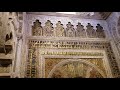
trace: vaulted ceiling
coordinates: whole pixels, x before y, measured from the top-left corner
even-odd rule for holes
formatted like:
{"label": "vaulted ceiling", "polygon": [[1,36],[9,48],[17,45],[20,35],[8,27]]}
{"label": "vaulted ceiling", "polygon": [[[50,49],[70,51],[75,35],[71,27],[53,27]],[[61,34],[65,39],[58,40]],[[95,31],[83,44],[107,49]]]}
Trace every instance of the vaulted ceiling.
{"label": "vaulted ceiling", "polygon": [[[107,19],[112,12],[94,12],[94,15],[89,16],[91,15],[85,15],[75,14],[77,15],[73,14],[64,13],[52,12],[27,12],[27,14],[32,14],[41,15],[45,15],[58,16],[72,17],[78,18],[91,19],[98,19],[103,20]],[[83,13],[83,12],[75,12],[78,13]],[[85,12],[84,13],[88,13],[89,12]]]}
{"label": "vaulted ceiling", "polygon": [[112,12],[99,12],[99,13],[103,19],[107,19]]}

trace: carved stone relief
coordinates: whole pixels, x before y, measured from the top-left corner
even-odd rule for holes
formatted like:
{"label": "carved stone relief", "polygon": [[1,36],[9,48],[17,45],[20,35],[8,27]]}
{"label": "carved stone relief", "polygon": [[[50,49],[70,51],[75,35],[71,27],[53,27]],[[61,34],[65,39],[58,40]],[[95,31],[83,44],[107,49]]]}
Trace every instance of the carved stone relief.
{"label": "carved stone relief", "polygon": [[66,26],[67,26],[65,33],[66,36],[69,37],[75,37],[76,35],[75,34],[75,30],[73,25],[69,22],[68,23]]}
{"label": "carved stone relief", "polygon": [[5,38],[5,42],[7,43],[11,43],[11,41],[13,37],[13,35],[12,31],[13,33],[12,29],[13,29],[11,21],[9,23],[8,21],[6,28],[7,26],[7,30]]}
{"label": "carved stone relief", "polygon": [[[120,51],[120,47],[119,49],[120,45],[119,47],[120,43],[119,45],[120,36],[120,32],[119,34],[120,28],[120,20],[118,12],[113,12],[107,20],[107,21],[109,28],[110,36],[111,40],[114,40],[111,42],[115,43],[114,49],[115,48],[114,52],[115,52],[117,59],[118,57],[118,62],[117,62],[119,65]],[[116,50],[117,50],[117,51],[116,52]],[[119,75],[119,77],[120,77],[120,76]]]}
{"label": "carved stone relief", "polygon": [[54,31],[53,25],[50,20],[46,20],[48,21],[46,22],[44,27],[42,28],[44,29],[43,32],[43,36],[53,36],[53,29]]}
{"label": "carved stone relief", "polygon": [[45,77],[47,77],[49,73],[55,65],[59,63],[59,62],[63,60],[58,58],[52,59],[50,58],[46,58],[45,61]]}
{"label": "carved stone relief", "polygon": [[102,26],[99,25],[101,24],[97,24],[96,29],[97,27],[96,34],[97,38],[105,38],[105,34]]}
{"label": "carved stone relief", "polygon": [[[46,63],[46,67],[49,65],[50,62],[53,67],[54,65],[54,71],[52,66],[52,68],[46,68],[48,74],[49,72],[49,77],[56,78],[101,78],[106,77],[105,74],[107,72],[104,72],[104,76],[103,76],[96,70],[92,67],[90,66],[86,63],[81,62],[79,61],[83,60],[89,61],[89,59],[81,59],[79,60],[79,59],[76,61],[71,61],[73,60],[69,61],[66,60],[68,59],[66,59],[59,59],[53,58],[55,59],[50,59],[44,60],[48,63]],[[97,59],[93,58],[94,59],[90,59],[90,60],[95,63],[92,64],[96,65],[97,68],[100,64],[101,67],[103,67],[103,64],[99,63],[103,60],[100,59]],[[58,63],[54,63],[53,61],[59,61],[59,63],[57,62]],[[62,64],[60,64],[60,63],[65,62],[63,61],[68,61],[66,62]],[[101,69],[100,67],[98,68],[102,71],[104,69]],[[93,64],[96,63],[98,64]],[[49,63],[47,62],[49,61]],[[56,65],[56,69],[55,67]]]}
{"label": "carved stone relief", "polygon": [[114,27],[116,26],[112,27],[113,39],[114,37],[115,42],[117,42],[118,38],[117,36],[116,27]]}
{"label": "carved stone relief", "polygon": [[76,36],[79,37],[86,38],[86,33],[83,25],[80,24],[82,23],[78,23],[76,30]]}
{"label": "carved stone relief", "polygon": [[87,36],[90,38],[95,38],[96,36],[95,30],[94,30],[92,25],[89,23],[88,24],[86,27],[87,27],[86,32],[87,32]]}
{"label": "carved stone relief", "polygon": [[80,25],[82,24],[78,22],[78,25],[76,25],[76,29],[73,27],[75,26],[70,23],[72,22],[68,22],[68,24],[66,24],[66,28],[67,26],[66,30],[63,26],[63,24],[61,24],[61,21],[59,21],[56,23],[56,27],[53,27],[53,25],[50,20],[46,20],[48,21],[44,24],[46,25],[42,27],[41,24],[42,23],[38,21],[40,20],[36,20],[34,23],[34,26],[32,26],[32,35],[35,36],[42,36],[57,37],[73,37],[88,38],[105,38],[105,34],[102,26],[99,25],[101,24],[97,24],[96,28],[98,29],[96,31],[94,30],[92,25],[89,23],[88,22],[87,29],[85,30],[83,25]]}
{"label": "carved stone relief", "polygon": [[19,29],[18,33],[21,33],[22,32],[23,22],[19,22]]}
{"label": "carved stone relief", "polygon": [[[68,37],[93,38],[106,38],[105,32],[106,28],[103,29],[104,25],[100,23],[99,25],[98,22],[92,23],[93,22],[88,23],[87,28],[88,29],[84,28],[86,25],[86,21],[84,25],[80,24],[82,23],[84,24],[84,21],[80,23],[80,21],[76,19],[76,21],[73,21],[68,19],[65,21],[60,18],[59,21],[55,21],[59,19],[54,18],[54,19],[49,17],[45,18],[41,16],[42,17],[37,16],[39,17],[38,19],[42,22],[44,26],[41,26],[41,22],[40,25],[42,31],[43,31],[42,35],[37,31],[36,30],[36,35],[31,34],[34,36],[44,36],[44,40],[34,40],[30,39],[29,41],[29,45],[28,46],[30,50],[33,50],[33,47],[36,47],[37,49],[41,49],[44,51],[41,51],[42,55],[68,55],[72,56],[87,55],[95,55],[91,53],[87,54],[89,53],[70,52],[63,52],[59,51],[57,52],[45,51],[42,49],[67,49],[71,50],[75,49],[92,50],[105,50],[105,51],[107,55],[113,76],[114,77],[119,77],[120,75],[119,69],[113,52],[111,47],[110,42],[92,41],[76,41],[78,40],[73,41],[61,40],[62,39],[56,40],[48,40],[49,37]],[[71,63],[70,63],[65,66],[61,66],[61,67],[55,70],[52,77],[56,77],[54,78],[61,77],[74,77],[74,75],[71,75],[67,73],[64,72],[68,70],[69,71],[71,70],[66,69],[68,65],[69,68],[76,68],[77,66],[81,66],[82,68],[82,65],[83,64],[78,65]],[[53,60],[49,58],[44,60],[50,60],[45,62],[45,68],[48,68],[46,69],[45,70],[45,77],[47,77],[50,71],[54,66],[54,65],[59,63],[62,60],[60,59],[58,60],[57,58]],[[85,66],[84,71],[89,74],[86,75],[86,77],[99,77],[99,78],[103,77],[101,74],[94,69],[89,67],[89,68],[90,69],[85,68],[88,67],[87,65],[83,65],[84,66]],[[102,65],[103,62],[99,62],[99,60],[93,59],[95,60],[90,60],[90,62],[96,65],[105,73],[105,71]],[[30,21],[31,22],[34,20],[36,20],[36,17],[28,16],[28,18]],[[84,77],[80,74],[79,76],[78,73],[77,73],[75,77],[78,77],[82,78]],[[28,60],[31,58],[34,56],[28,56]],[[77,72],[78,71],[73,70],[73,72]],[[48,37],[45,41],[46,36],[48,36]],[[31,77],[30,73],[28,77]],[[94,25],[98,24],[97,25],[97,26]],[[32,30],[34,30],[33,27]],[[31,19],[32,17],[32,21]],[[45,22],[45,26],[44,24]],[[78,26],[77,24],[78,22]],[[39,37],[41,38],[43,37]],[[30,53],[32,53],[31,51]],[[53,25],[54,24],[56,25]],[[53,27],[54,26],[56,27]],[[64,27],[65,26],[67,27]],[[75,26],[77,27],[74,27]]]}
{"label": "carved stone relief", "polygon": [[[61,49],[77,49],[92,50],[105,50],[106,53],[109,61],[113,76],[116,77],[118,77],[120,74],[118,66],[113,52],[111,46],[109,42],[104,42],[96,41],[90,42],[92,41],[78,41],[80,42],[76,41],[78,42],[74,41],[65,41],[63,40],[59,41],[59,44],[57,41],[49,40],[51,41],[47,40],[39,41],[35,40],[37,41],[33,40],[29,40],[29,49],[33,49],[31,48],[35,47],[40,49],[41,48],[51,49],[49,48],[54,49],[56,48],[57,50],[58,48]],[[95,55],[93,54],[75,52],[52,52],[46,51],[48,52],[43,52],[40,54],[47,55],[72,55],[70,56],[75,55],[73,56],[78,55],[78,56],[81,55],[89,55],[87,56],[91,55]],[[97,55],[103,55],[101,54],[94,54]],[[99,67],[101,67],[100,65]]]}
{"label": "carved stone relief", "polygon": [[39,20],[37,20],[34,22],[34,26],[32,26],[32,32],[33,36],[42,36],[43,34],[43,29],[41,25],[41,21],[40,23]]}
{"label": "carved stone relief", "polygon": [[65,36],[64,33],[65,31],[64,30],[63,23],[62,25],[60,21],[57,22],[59,23],[57,23],[54,31],[56,32],[54,33],[56,37],[64,37]]}
{"label": "carved stone relief", "polygon": [[29,59],[27,60],[27,64],[26,69],[27,67],[26,76],[24,77],[33,78],[37,78],[38,76],[38,69],[39,71],[38,64],[39,63],[38,60],[37,53],[38,53],[36,49],[36,48],[31,49],[33,50],[29,50],[28,55]]}
{"label": "carved stone relief", "polygon": [[[46,20],[48,21],[46,22],[44,27],[41,26],[41,24],[38,19],[37,21],[36,19],[36,23],[38,23],[38,21],[40,25],[37,25],[36,28],[34,24],[34,27],[32,27],[32,35],[35,36],[43,36],[41,35],[45,36],[49,36],[62,37],[77,37],[86,38],[86,33],[89,39],[90,38],[105,38],[105,34],[103,29],[104,28],[100,26],[100,25],[99,23],[97,27],[96,25],[97,30],[96,31],[94,30],[92,25],[89,23],[88,22],[87,29],[85,30],[83,25],[80,24],[82,23],[78,23],[78,25],[76,27],[78,28],[74,29],[74,26],[70,23],[72,22],[68,22],[67,26],[66,24],[67,28],[65,30],[62,23],[61,25],[61,23],[59,20],[58,23],[57,22],[56,27],[51,26],[53,25],[50,20]],[[48,34],[48,31],[50,35],[46,35]],[[41,32],[42,34],[39,33]],[[35,22],[33,23],[35,24]]]}

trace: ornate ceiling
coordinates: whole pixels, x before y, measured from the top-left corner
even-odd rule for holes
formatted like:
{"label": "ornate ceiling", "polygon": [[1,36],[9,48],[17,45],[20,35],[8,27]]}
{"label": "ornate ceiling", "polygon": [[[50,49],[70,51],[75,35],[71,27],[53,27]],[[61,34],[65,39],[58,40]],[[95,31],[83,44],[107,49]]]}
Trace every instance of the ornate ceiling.
{"label": "ornate ceiling", "polygon": [[27,14],[31,14],[44,15],[58,16],[72,17],[78,18],[91,19],[107,19],[112,12],[27,12]]}
{"label": "ornate ceiling", "polygon": [[99,12],[99,13],[103,19],[107,19],[112,12]]}

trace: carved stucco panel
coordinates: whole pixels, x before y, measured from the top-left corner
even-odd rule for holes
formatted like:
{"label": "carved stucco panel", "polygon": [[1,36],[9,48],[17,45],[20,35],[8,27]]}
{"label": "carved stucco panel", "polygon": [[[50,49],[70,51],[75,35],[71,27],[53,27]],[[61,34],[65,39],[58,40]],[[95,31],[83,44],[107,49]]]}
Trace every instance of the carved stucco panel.
{"label": "carved stucco panel", "polygon": [[94,28],[92,29],[96,29],[96,25],[99,24],[103,27],[104,30],[107,30],[108,29],[107,24],[104,20],[99,20],[85,19],[74,18],[70,17],[72,18],[66,17],[61,17],[51,16],[37,15],[28,14],[27,16],[28,28],[29,35],[32,35],[30,34],[31,26],[33,25],[33,21],[34,23],[37,18],[41,23],[41,26],[45,26],[45,22],[48,20],[49,20],[53,23],[53,27],[55,27],[55,26],[58,21],[62,21],[60,22],[62,23],[64,28],[66,28],[66,24],[69,22],[71,22],[71,25],[72,23],[75,27],[76,29],[76,25],[77,25],[79,21],[82,25],[84,25],[85,30],[88,23],[92,23],[90,24],[93,25]]}

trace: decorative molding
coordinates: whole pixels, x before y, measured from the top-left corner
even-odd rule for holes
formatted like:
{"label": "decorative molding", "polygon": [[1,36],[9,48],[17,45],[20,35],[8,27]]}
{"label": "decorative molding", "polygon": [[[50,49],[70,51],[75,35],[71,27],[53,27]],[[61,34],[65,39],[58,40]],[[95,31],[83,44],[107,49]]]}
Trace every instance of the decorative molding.
{"label": "decorative molding", "polygon": [[[57,52],[52,52],[48,51],[44,53],[44,49],[70,49],[75,50],[73,49],[88,50],[105,50],[106,54],[107,52],[107,57],[109,61],[110,65],[110,66],[112,70],[113,77],[118,77],[120,75],[118,66],[117,65],[115,57],[110,44],[109,42],[103,42],[95,41],[91,42],[87,41],[75,41],[77,42],[62,40],[58,41],[50,40],[51,41],[47,40],[41,40],[43,41],[34,40],[30,40],[29,38],[28,46],[28,50],[33,50],[32,48],[40,49],[42,51],[39,51],[43,54],[48,55],[56,54],[54,55],[59,55],[63,54],[64,55],[79,56],[80,54],[83,55],[81,54],[85,55],[85,53],[75,52],[59,52],[61,51]],[[87,55],[89,56],[88,52],[87,54],[86,52],[86,57]],[[29,57],[28,55],[28,60],[30,60]],[[91,53],[90,55],[95,55]],[[32,57],[31,55],[30,57]],[[31,54],[32,56],[32,53]]]}
{"label": "decorative molding", "polygon": [[105,33],[102,26],[99,24],[97,24],[96,28],[97,28],[96,30],[92,28],[94,27],[89,23],[88,24],[86,27],[87,29],[85,30],[83,25],[80,25],[82,24],[78,22],[78,25],[75,26],[77,27],[75,30],[74,25],[71,24],[71,22],[68,22],[68,24],[66,24],[66,28],[62,26],[64,25],[60,23],[62,22],[60,21],[58,21],[57,25],[56,23],[56,27],[53,27],[53,25],[50,20],[46,20],[48,21],[44,24],[46,25],[42,27],[41,24],[42,23],[38,20],[37,19],[34,23],[34,25],[32,27],[32,35],[35,36],[42,36],[49,37],[47,36],[52,37],[79,37],[86,38],[84,37],[93,38],[105,38]]}

